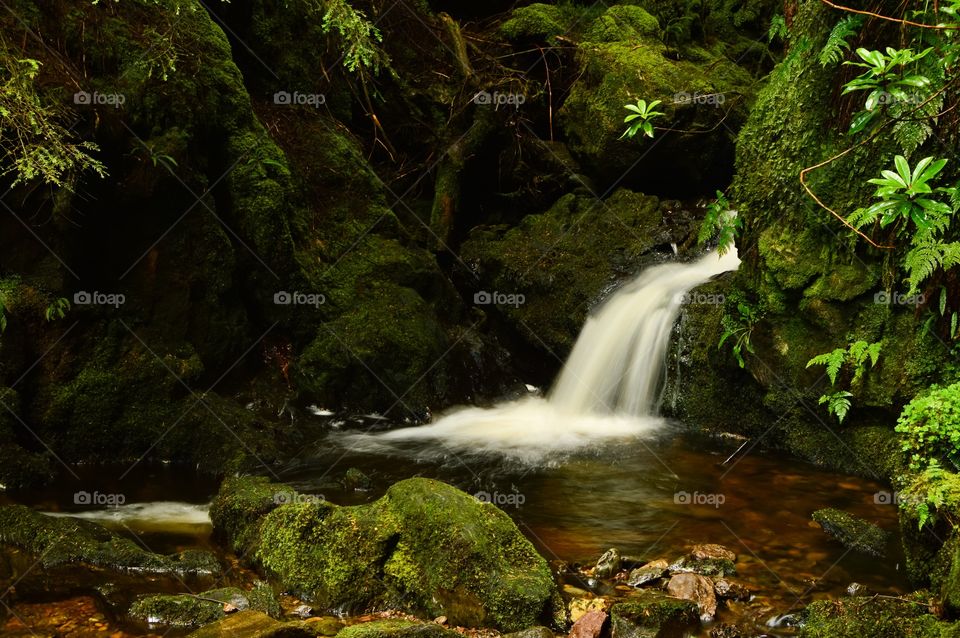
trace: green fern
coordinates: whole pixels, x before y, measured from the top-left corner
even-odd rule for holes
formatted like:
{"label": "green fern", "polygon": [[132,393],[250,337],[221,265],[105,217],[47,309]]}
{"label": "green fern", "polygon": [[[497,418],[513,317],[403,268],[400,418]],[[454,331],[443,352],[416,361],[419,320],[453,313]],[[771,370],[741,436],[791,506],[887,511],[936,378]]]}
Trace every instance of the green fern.
{"label": "green fern", "polygon": [[863,23],[863,16],[853,15],[842,18],[833,28],[819,55],[819,61],[823,67],[835,65],[843,58],[844,52],[850,50],[849,38],[856,35]]}
{"label": "green fern", "polygon": [[785,18],[781,13],[772,17],[767,36],[769,42],[779,39],[782,40],[786,40],[789,34]]}
{"label": "green fern", "polygon": [[851,406],[850,398],[854,395],[846,391],[841,391],[836,393],[821,396],[818,403],[821,405],[826,404],[828,413],[837,417],[839,423],[842,423],[848,413]]}
{"label": "green fern", "polygon": [[826,373],[832,384],[836,384],[836,378],[847,357],[847,349],[843,348],[839,348],[829,353],[818,355],[809,360],[806,366],[808,368],[815,365],[821,365],[826,366]]}

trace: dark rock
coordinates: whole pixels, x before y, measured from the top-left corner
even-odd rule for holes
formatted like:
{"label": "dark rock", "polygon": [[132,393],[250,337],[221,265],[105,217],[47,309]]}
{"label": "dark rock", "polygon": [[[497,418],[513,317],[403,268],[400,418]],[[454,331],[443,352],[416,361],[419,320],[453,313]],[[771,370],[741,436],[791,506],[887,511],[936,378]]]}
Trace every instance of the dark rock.
{"label": "dark rock", "polygon": [[745,635],[737,626],[728,624],[723,624],[710,629],[710,638],[745,638]]}
{"label": "dark rock", "polygon": [[634,587],[640,587],[657,580],[666,575],[669,564],[665,559],[659,559],[648,563],[631,571],[627,580],[627,584]]}
{"label": "dark rock", "polygon": [[699,623],[699,612],[695,603],[668,596],[660,592],[645,589],[641,595],[624,602],[613,605],[610,612],[612,638],[661,638],[685,635],[684,631],[697,627]]}
{"label": "dark rock", "polygon": [[670,573],[683,573],[690,572],[706,576],[730,576],[736,574],[736,554],[723,546],[713,544],[695,545],[687,555],[669,566]]}
{"label": "dark rock", "polygon": [[280,606],[269,587],[259,586],[250,593],[237,588],[224,588],[205,592],[195,595],[190,594],[174,595],[147,595],[139,597],[130,608],[128,615],[133,619],[153,625],[181,628],[197,628],[218,621],[230,613],[250,610],[265,613],[273,617],[280,617]]}
{"label": "dark rock", "polygon": [[812,516],[813,520],[819,524],[825,532],[837,540],[848,549],[876,557],[884,557],[889,534],[874,524],[854,516],[846,512],[831,508],[817,510]]}
{"label": "dark rock", "polygon": [[714,580],[714,590],[718,598],[728,600],[749,600],[751,596],[750,590],[745,584],[723,577]]}
{"label": "dark rock", "polygon": [[598,560],[594,569],[594,575],[598,578],[607,578],[611,577],[620,571],[622,564],[622,559],[617,549],[611,548],[602,555]]}
{"label": "dark rock", "polygon": [[573,625],[568,635],[568,638],[599,638],[603,630],[608,618],[607,613],[602,611],[589,611],[578,619]]}
{"label": "dark rock", "polygon": [[357,468],[349,468],[344,475],[343,484],[346,489],[365,491],[372,489],[373,483],[369,476]]}
{"label": "dark rock", "polygon": [[698,607],[701,620],[705,622],[712,621],[716,614],[717,604],[713,583],[709,578],[693,573],[683,573],[672,576],[667,585],[667,593],[674,597],[695,602]]}
{"label": "dark rock", "polygon": [[274,577],[280,586],[321,609],[342,608],[355,612],[390,607],[434,617],[446,615],[452,625],[491,626],[504,630],[516,630],[555,620],[553,615],[564,612],[553,577],[547,564],[504,512],[439,481],[413,478],[393,485],[380,500],[362,506],[340,507],[325,501],[285,498],[286,505],[278,506],[276,494],[293,495],[291,488],[256,478],[226,480],[210,510],[216,532],[234,548]]}

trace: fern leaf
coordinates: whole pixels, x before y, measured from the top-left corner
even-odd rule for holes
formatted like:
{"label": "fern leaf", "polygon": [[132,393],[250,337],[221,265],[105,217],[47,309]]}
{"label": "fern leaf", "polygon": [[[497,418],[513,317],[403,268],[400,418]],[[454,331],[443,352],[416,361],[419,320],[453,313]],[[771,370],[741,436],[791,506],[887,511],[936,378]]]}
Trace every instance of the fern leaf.
{"label": "fern leaf", "polygon": [[819,55],[819,61],[823,67],[835,65],[842,59],[844,52],[850,50],[849,38],[856,35],[863,22],[863,17],[858,16],[848,16],[842,19],[835,25]]}

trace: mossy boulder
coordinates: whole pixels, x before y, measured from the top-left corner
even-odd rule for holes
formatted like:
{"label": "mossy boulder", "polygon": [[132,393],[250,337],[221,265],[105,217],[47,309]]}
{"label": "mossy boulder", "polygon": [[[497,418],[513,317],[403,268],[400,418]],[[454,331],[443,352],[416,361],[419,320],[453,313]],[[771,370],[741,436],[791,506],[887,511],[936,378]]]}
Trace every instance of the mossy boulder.
{"label": "mossy boulder", "polygon": [[874,524],[843,511],[832,508],[828,508],[814,511],[812,519],[822,527],[824,531],[849,549],[872,556],[881,557],[886,554],[886,546],[889,539],[889,534]]}
{"label": "mossy boulder", "polygon": [[550,619],[558,601],[557,590],[549,568],[504,512],[441,482],[425,479],[410,479],[393,485],[381,499],[365,506],[341,507],[321,500],[297,499],[294,504],[277,505],[284,500],[273,495],[290,489],[254,478],[227,480],[214,502],[210,513],[216,530],[234,549],[247,555],[282,587],[321,608],[360,610],[392,605],[431,617],[447,616],[451,623],[467,626],[490,626],[503,630],[518,630]]}
{"label": "mossy boulder", "polygon": [[952,638],[960,635],[960,626],[940,621],[928,612],[929,595],[923,592],[917,592],[901,600],[890,598],[866,597],[853,597],[830,601],[817,601],[810,604],[804,612],[805,621],[799,633],[800,638],[861,638],[867,636],[874,638]]}
{"label": "mossy boulder", "polygon": [[563,358],[572,346],[590,309],[618,284],[635,275],[642,267],[672,254],[670,243],[681,243],[692,230],[694,220],[683,211],[665,210],[657,198],[621,189],[604,200],[576,194],[563,195],[546,213],[527,215],[517,227],[478,227],[461,248],[462,259],[474,266],[479,279],[477,294],[500,294],[502,302],[476,304],[477,308],[502,318],[535,347]]}
{"label": "mossy boulder", "polygon": [[280,615],[280,605],[274,593],[268,586],[260,584],[251,591],[247,591],[234,587],[222,588],[195,594],[165,595],[145,595],[138,598],[131,606],[128,612],[129,618],[155,626],[159,625],[170,628],[198,628],[222,619],[227,616],[227,608],[232,609],[231,613],[249,610],[262,612],[277,619]]}
{"label": "mossy boulder", "polygon": [[687,635],[690,630],[699,626],[699,611],[696,603],[671,597],[658,591],[644,590],[640,595],[625,602],[614,604],[610,610],[612,638],[662,638]]}

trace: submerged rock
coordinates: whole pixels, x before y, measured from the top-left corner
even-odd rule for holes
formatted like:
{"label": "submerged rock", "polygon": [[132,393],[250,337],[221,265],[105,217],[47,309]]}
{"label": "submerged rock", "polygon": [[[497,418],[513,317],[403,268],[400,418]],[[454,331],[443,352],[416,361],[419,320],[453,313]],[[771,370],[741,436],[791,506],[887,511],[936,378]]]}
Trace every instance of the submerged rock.
{"label": "submerged rock", "polygon": [[681,573],[673,576],[667,584],[667,593],[671,596],[696,603],[698,608],[701,620],[705,622],[713,620],[717,607],[717,601],[713,583],[709,578],[693,573]]}
{"label": "submerged rock", "polygon": [[640,587],[657,580],[666,575],[669,564],[665,559],[659,559],[648,563],[631,571],[626,584],[635,587]]}
{"label": "submerged rock", "polygon": [[280,617],[280,607],[272,591],[267,586],[260,586],[249,592],[233,587],[208,591],[199,594],[163,595],[154,595],[142,596],[135,601],[128,613],[131,618],[153,625],[182,628],[198,628],[217,621],[232,613],[249,610],[262,612],[272,617]]}
{"label": "submerged rock", "polygon": [[451,624],[467,626],[491,626],[508,632],[555,620],[554,613],[564,614],[555,582],[547,564],[504,512],[441,482],[421,478],[405,480],[391,487],[381,499],[367,505],[343,508],[321,500],[302,498],[277,499],[276,494],[290,495],[293,489],[257,477],[226,480],[210,511],[216,532],[278,582],[280,586],[319,608],[358,611],[391,606],[431,617],[447,616]]}
{"label": "submerged rock", "polygon": [[309,623],[299,621],[286,623],[278,621],[263,613],[254,611],[244,611],[228,616],[223,619],[208,625],[190,634],[188,638],[315,638],[317,634],[312,629]]}
{"label": "submerged rock", "polygon": [[751,595],[749,588],[745,584],[723,577],[715,579],[713,584],[714,590],[718,598],[732,600],[749,600]]}
{"label": "submerged rock", "polygon": [[657,638],[668,635],[683,635],[683,631],[697,627],[699,615],[697,605],[692,602],[679,599],[646,589],[641,596],[626,602],[615,604],[610,611],[612,638]]}
{"label": "submerged rock", "polygon": [[603,630],[608,618],[607,612],[596,610],[586,613],[575,622],[569,631],[568,638],[599,638]]}
{"label": "submerged rock", "polygon": [[883,557],[886,553],[886,546],[888,539],[888,534],[876,525],[846,512],[831,508],[827,508],[813,512],[812,519],[820,525],[826,533],[833,537],[846,547],[851,550],[877,557]]}
{"label": "submerged rock", "polygon": [[405,620],[384,620],[354,625],[346,628],[337,635],[343,638],[461,638],[461,634],[435,623],[427,623]]}

